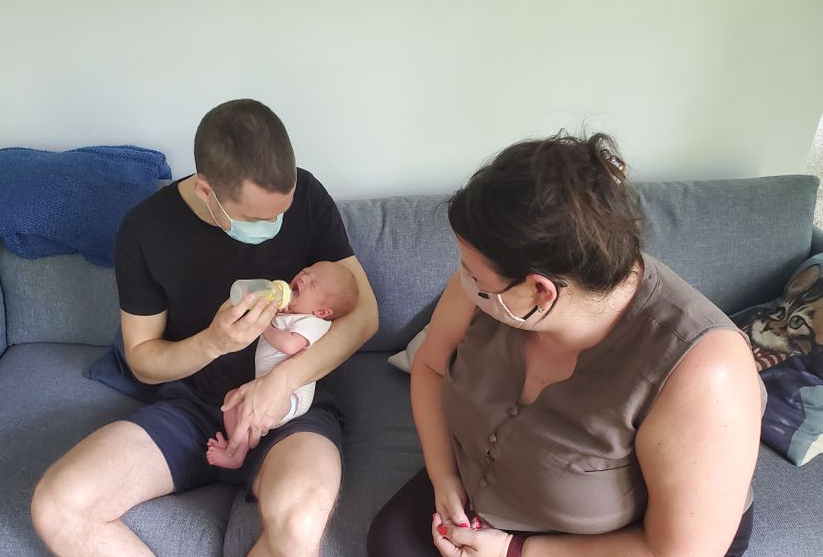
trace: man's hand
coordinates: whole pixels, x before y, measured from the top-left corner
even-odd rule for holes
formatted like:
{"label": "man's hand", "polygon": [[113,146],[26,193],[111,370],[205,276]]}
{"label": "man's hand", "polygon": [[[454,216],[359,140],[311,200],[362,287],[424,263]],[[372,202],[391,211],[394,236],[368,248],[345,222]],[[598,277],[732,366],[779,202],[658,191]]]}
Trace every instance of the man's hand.
{"label": "man's hand", "polygon": [[221,305],[212,322],[206,330],[205,341],[209,356],[215,359],[223,355],[241,350],[251,344],[269,326],[277,311],[277,304],[269,301],[264,297],[257,299],[254,294],[250,294],[234,307],[229,299]]}
{"label": "man's hand", "polygon": [[241,441],[245,438],[248,431],[249,446],[254,449],[259,443],[261,437],[277,426],[289,410],[291,406],[291,396],[295,389],[291,388],[286,380],[287,374],[275,371],[239,387],[220,409],[225,412],[237,406],[238,419],[233,436],[227,448],[227,454],[233,455]]}

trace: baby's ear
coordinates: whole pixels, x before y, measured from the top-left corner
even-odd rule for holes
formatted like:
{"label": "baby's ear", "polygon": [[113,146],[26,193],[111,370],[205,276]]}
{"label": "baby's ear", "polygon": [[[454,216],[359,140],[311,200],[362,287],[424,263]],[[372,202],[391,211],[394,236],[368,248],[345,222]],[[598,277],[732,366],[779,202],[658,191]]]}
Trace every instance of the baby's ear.
{"label": "baby's ear", "polygon": [[316,317],[323,319],[328,319],[333,314],[333,310],[329,307],[322,307],[317,309],[312,312]]}

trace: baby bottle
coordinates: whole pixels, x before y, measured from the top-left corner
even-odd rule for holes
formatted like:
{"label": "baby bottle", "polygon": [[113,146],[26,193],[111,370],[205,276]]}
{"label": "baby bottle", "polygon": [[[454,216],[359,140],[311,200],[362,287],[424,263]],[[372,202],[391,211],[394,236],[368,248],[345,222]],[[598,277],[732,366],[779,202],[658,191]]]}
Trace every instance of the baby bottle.
{"label": "baby bottle", "polygon": [[230,291],[230,297],[233,304],[236,305],[250,293],[254,293],[256,298],[265,297],[270,301],[274,301],[277,305],[278,309],[284,309],[291,302],[292,296],[292,292],[290,286],[285,281],[279,280],[271,281],[263,279],[242,279],[234,282]]}

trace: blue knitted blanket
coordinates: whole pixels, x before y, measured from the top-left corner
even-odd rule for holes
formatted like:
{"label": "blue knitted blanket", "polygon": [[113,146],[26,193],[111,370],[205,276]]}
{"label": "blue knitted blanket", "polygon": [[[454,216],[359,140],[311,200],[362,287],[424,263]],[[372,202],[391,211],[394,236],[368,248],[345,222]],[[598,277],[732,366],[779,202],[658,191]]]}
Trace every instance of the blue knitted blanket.
{"label": "blue knitted blanket", "polygon": [[123,217],[131,208],[156,191],[159,180],[171,179],[171,172],[163,153],[134,146],[92,146],[61,152],[53,152],[22,148],[0,149],[0,237],[10,250],[22,257],[32,259],[61,254],[80,253],[92,264],[113,266],[116,234]]}

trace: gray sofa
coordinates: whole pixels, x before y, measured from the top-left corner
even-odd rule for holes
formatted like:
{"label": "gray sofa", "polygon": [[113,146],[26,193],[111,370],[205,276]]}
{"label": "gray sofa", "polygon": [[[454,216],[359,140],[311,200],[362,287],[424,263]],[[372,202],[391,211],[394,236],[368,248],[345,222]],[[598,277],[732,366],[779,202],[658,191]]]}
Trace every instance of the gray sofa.
{"label": "gray sofa", "polygon": [[[79,256],[62,256],[32,261],[19,258],[0,246],[0,499],[0,556],[47,555],[30,523],[29,503],[34,485],[46,468],[89,432],[134,411],[140,403],[83,376],[82,371],[103,352],[117,327],[118,311],[113,270],[90,265]],[[340,202],[340,207],[354,247],[373,284],[381,309],[381,330],[362,350],[324,380],[345,414],[345,474],[340,500],[324,540],[323,556],[363,557],[367,528],[375,512],[423,463],[410,412],[408,376],[385,363],[388,355],[401,348],[427,321],[438,296],[457,263],[456,248],[445,218],[444,197],[419,196]],[[668,264],[728,313],[777,297],[795,267],[813,253],[823,251],[823,233],[811,226],[817,180],[807,176],[786,176],[748,180],[637,184],[647,221],[647,250]],[[259,530],[255,508],[238,497],[237,488],[214,484],[179,496],[166,496],[138,506],[126,515],[125,521],[159,556],[237,556],[246,554]],[[762,446],[755,480],[756,502],[755,528],[748,556],[759,557],[823,555],[823,457],[799,469]]]}

